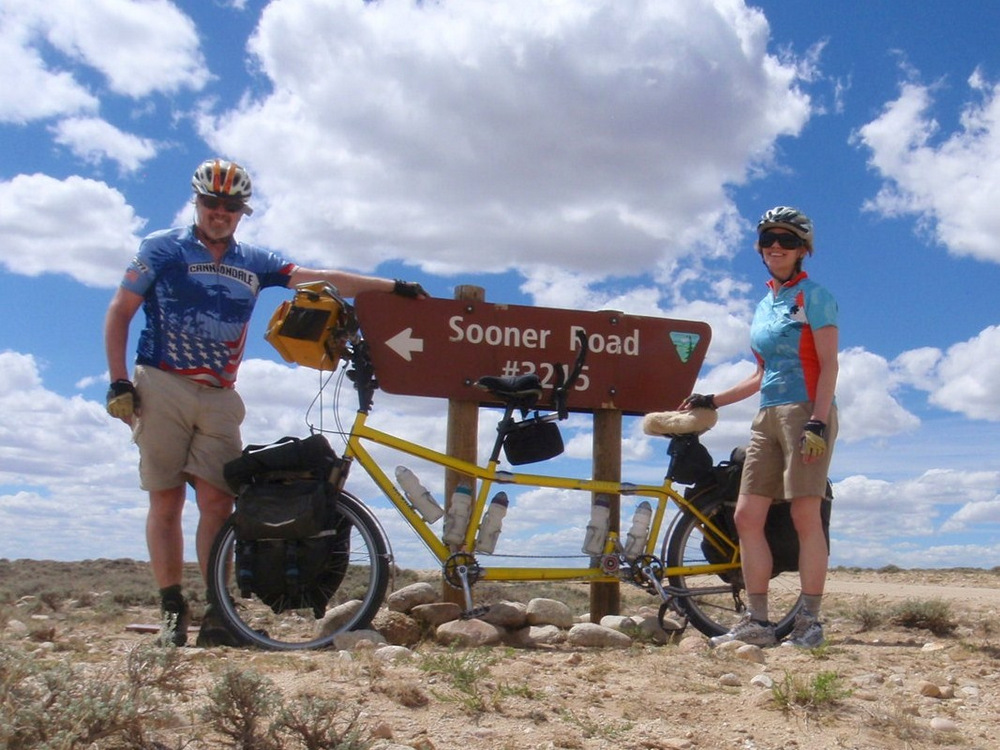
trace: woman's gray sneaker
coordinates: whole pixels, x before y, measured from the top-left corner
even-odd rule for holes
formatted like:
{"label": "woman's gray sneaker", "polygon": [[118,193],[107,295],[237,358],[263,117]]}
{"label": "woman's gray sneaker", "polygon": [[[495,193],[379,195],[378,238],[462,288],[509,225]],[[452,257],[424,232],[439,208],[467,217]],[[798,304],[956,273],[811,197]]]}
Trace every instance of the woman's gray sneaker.
{"label": "woman's gray sneaker", "polygon": [[777,644],[775,625],[769,622],[763,622],[752,619],[748,611],[735,626],[727,633],[710,638],[710,644],[714,647],[729,642],[738,641],[750,645],[765,647],[773,646]]}
{"label": "woman's gray sneaker", "polygon": [[793,628],[787,639],[782,642],[782,646],[789,646],[803,648],[816,648],[824,643],[825,638],[822,626],[817,616],[803,610],[796,615]]}

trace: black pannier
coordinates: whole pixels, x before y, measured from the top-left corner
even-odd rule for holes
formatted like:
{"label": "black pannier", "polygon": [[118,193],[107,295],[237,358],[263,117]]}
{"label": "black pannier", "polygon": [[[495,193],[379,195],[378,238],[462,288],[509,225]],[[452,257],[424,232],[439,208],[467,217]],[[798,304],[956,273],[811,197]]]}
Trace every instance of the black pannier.
{"label": "black pannier", "polygon": [[274,444],[247,446],[241,457],[226,464],[224,471],[227,482],[238,493],[232,521],[235,531],[235,577],[241,596],[255,595],[277,613],[289,609],[311,608],[317,618],[322,616],[330,599],[343,581],[349,559],[350,525],[336,510],[342,462],[323,435],[317,434],[304,439],[284,438]]}
{"label": "black pannier", "polygon": [[240,456],[224,465],[224,477],[232,490],[238,495],[247,484],[295,478],[329,481],[334,484],[338,483],[338,471],[344,465],[323,434],[313,434],[306,438],[284,437],[274,443],[263,445],[247,445]]}
{"label": "black pannier", "polygon": [[[713,523],[728,535],[732,541],[738,543],[734,514],[739,490],[745,452],[741,447],[733,451],[729,461],[722,462],[715,466],[696,484],[685,491],[685,498],[691,500],[700,507],[705,507],[717,498],[723,499],[722,512],[712,517]],[[773,557],[772,578],[784,572],[798,572],[799,542],[791,516],[791,503],[784,501],[772,502],[765,525],[765,533]],[[829,531],[833,494],[832,487],[828,481],[826,495],[821,502],[821,515],[828,551],[830,542]],[[716,564],[728,562],[728,558],[706,538],[701,544],[703,553],[708,561]]]}

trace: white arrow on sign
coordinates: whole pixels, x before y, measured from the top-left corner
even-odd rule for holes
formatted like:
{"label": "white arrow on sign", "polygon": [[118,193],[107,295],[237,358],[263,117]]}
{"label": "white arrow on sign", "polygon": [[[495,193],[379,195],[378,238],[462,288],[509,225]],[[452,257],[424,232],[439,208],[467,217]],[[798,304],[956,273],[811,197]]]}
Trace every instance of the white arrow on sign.
{"label": "white arrow on sign", "polygon": [[407,328],[386,341],[387,346],[408,362],[412,360],[412,352],[422,352],[424,347],[424,341],[420,338],[415,338],[412,336],[413,328]]}

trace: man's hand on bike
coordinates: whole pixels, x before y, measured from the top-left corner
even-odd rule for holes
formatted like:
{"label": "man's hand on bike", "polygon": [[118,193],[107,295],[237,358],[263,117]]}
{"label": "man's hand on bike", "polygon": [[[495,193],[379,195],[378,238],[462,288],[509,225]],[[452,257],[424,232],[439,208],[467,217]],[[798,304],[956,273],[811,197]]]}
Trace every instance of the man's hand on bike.
{"label": "man's hand on bike", "polygon": [[800,440],[800,449],[804,462],[809,463],[818,459],[824,455],[827,449],[827,443],[825,438],[826,426],[822,421],[816,420],[810,420],[804,425],[802,436]]}
{"label": "man's hand on bike", "polygon": [[111,383],[106,396],[106,409],[111,416],[129,423],[139,408],[139,396],[131,381],[124,379],[120,379]]}
{"label": "man's hand on bike", "polygon": [[430,296],[423,288],[419,282],[411,282],[400,280],[395,280],[394,283],[393,293],[400,296],[408,298],[426,298]]}
{"label": "man's hand on bike", "polygon": [[714,394],[709,394],[705,395],[693,393],[682,402],[680,406],[680,410],[684,411],[697,408],[706,408],[716,410],[717,408],[714,398]]}

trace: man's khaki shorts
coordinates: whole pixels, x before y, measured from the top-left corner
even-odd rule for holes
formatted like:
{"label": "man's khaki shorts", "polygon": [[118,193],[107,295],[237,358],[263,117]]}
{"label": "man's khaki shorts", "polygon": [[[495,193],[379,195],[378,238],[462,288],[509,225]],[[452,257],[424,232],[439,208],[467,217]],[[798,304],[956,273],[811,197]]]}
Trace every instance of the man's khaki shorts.
{"label": "man's khaki shorts", "polygon": [[747,451],[741,483],[740,493],[788,500],[801,497],[824,497],[838,424],[836,406],[831,409],[826,429],[827,452],[812,463],[805,462],[800,451],[800,441],[804,426],[812,415],[812,403],[804,402],[763,408],[758,413],[751,426],[751,438]]}
{"label": "man's khaki shorts", "polygon": [[140,486],[147,491],[165,490],[182,485],[196,477],[206,480],[217,487],[229,491],[222,472],[223,464],[241,455],[242,445],[240,426],[245,415],[245,407],[239,394],[232,388],[216,388],[200,385],[181,376],[140,364],[134,373],[134,384],[140,399],[140,415],[133,423],[133,438],[140,451]]}

